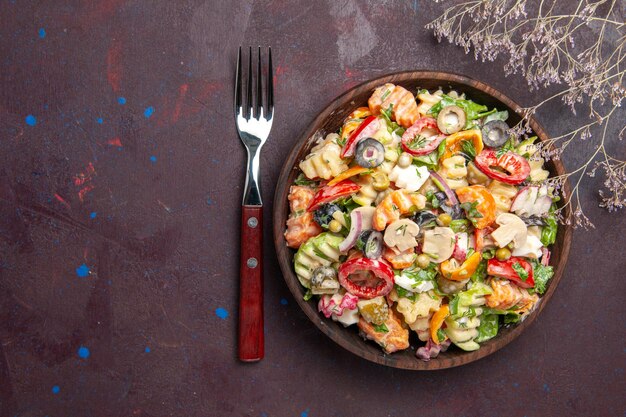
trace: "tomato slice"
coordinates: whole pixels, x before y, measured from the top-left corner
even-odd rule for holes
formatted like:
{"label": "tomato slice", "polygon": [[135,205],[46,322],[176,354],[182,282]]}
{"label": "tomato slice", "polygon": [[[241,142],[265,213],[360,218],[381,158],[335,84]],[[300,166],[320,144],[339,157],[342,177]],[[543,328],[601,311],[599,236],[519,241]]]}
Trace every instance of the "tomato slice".
{"label": "tomato slice", "polygon": [[[520,287],[525,288],[530,288],[534,286],[533,270],[531,264],[522,258],[516,257],[512,257],[505,261],[500,261],[494,258],[488,261],[487,270],[488,275],[496,276],[510,280]],[[523,268],[528,277],[524,278],[520,276],[521,271],[516,271],[516,267],[518,269]]]}
{"label": "tomato slice", "polygon": [[369,116],[362,122],[356,130],[351,134],[343,148],[341,153],[341,157],[344,158],[352,157],[359,141],[366,138],[371,136],[377,132],[380,126],[380,124],[376,116]]}
{"label": "tomato slice", "polygon": [[361,298],[370,299],[379,296],[385,296],[392,290],[394,283],[394,276],[393,271],[390,266],[383,261],[361,257],[357,257],[348,260],[340,265],[338,272],[338,278],[341,285],[350,293]]}
{"label": "tomato slice", "polygon": [[475,165],[486,175],[491,178],[505,183],[514,185],[519,184],[528,178],[531,169],[527,160],[523,157],[513,152],[509,151],[498,157],[496,150],[486,149],[476,156],[475,161]]}
{"label": "tomato slice", "polygon": [[474,215],[470,212],[467,213],[467,217],[471,220],[475,228],[480,229],[486,228],[494,222],[496,218],[496,205],[494,197],[486,187],[479,185],[473,185],[471,186],[466,186],[456,189],[456,193],[460,202],[463,203],[471,203],[474,208],[479,215]]}
{"label": "tomato slice", "polygon": [[325,186],[316,193],[310,203],[307,209],[310,212],[315,210],[323,204],[333,201],[341,197],[348,196],[358,191],[362,187],[348,179],[347,179],[337,184],[330,186]]}
{"label": "tomato slice", "polygon": [[[438,130],[436,119],[429,117],[421,117],[411,127],[406,130],[402,137],[402,146],[405,151],[416,156],[425,155],[434,151],[445,138],[445,136]],[[426,129],[433,129],[437,132],[436,136],[428,138],[420,135]]]}

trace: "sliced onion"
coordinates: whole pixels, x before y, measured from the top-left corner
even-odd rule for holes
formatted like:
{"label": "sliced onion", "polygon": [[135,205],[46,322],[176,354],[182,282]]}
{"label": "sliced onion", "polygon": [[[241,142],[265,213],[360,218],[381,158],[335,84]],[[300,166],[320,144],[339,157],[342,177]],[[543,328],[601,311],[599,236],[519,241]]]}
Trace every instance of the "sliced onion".
{"label": "sliced onion", "polygon": [[340,243],[339,247],[340,252],[346,252],[355,245],[358,238],[362,230],[363,222],[362,213],[356,209],[351,212],[350,216],[351,220],[351,225],[349,233],[345,240]]}
{"label": "sliced onion", "polygon": [[452,205],[458,205],[459,203],[455,193],[454,192],[440,175],[434,171],[430,171],[431,176],[441,185],[441,187]]}

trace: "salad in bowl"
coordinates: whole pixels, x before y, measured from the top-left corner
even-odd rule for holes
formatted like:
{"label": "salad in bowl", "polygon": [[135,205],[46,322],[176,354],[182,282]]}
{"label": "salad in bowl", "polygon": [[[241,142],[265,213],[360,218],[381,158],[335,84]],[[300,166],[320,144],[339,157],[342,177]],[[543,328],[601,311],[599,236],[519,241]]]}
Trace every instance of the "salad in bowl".
{"label": "salad in bowl", "polygon": [[413,340],[417,357],[427,362],[452,345],[464,351],[477,351],[483,343],[497,336],[500,328],[521,322],[535,309],[553,274],[549,251],[557,236],[556,197],[546,181],[550,175],[535,145],[536,137],[516,137],[507,123],[509,112],[478,103],[454,90],[418,90],[416,94],[399,85],[387,83],[374,89],[365,107],[355,107],[335,132],[318,138],[306,156],[298,164],[299,173],[288,190],[289,212],[283,238],[294,251],[293,266],[296,277],[306,290],[304,299],[315,299],[320,314],[347,327],[356,327],[363,337],[378,344],[388,354],[410,348]]}

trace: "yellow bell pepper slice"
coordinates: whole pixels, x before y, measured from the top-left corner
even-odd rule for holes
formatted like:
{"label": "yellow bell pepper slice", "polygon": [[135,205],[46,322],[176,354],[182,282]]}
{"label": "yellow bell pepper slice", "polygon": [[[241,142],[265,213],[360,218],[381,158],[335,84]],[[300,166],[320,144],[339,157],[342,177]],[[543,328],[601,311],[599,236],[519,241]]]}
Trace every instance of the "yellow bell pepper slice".
{"label": "yellow bell pepper slice", "polygon": [[470,130],[460,131],[451,135],[446,138],[445,150],[442,158],[445,159],[451,157],[458,152],[462,152],[462,142],[470,140],[476,150],[476,154],[479,154],[484,148],[481,131],[477,129]]}
{"label": "yellow bell pepper slice", "polygon": [[438,337],[437,332],[442,326],[445,320],[450,314],[448,305],[444,304],[434,313],[431,319],[430,324],[430,336],[434,343],[439,344],[441,342]]}
{"label": "yellow bell pepper slice", "polygon": [[336,184],[348,178],[370,171],[370,169],[359,166],[355,166],[341,173],[327,183],[327,186],[331,186]]}
{"label": "yellow bell pepper slice", "polygon": [[450,259],[445,261],[440,264],[440,269],[442,274],[446,279],[456,281],[462,281],[471,277],[478,267],[482,258],[481,252],[475,252],[470,256],[458,267],[455,260]]}
{"label": "yellow bell pepper slice", "polygon": [[371,116],[371,110],[367,107],[360,107],[355,110],[347,117],[342,129],[341,134],[341,140],[345,142],[345,141],[351,134],[362,122],[362,120],[354,120],[357,119],[364,119],[367,117]]}

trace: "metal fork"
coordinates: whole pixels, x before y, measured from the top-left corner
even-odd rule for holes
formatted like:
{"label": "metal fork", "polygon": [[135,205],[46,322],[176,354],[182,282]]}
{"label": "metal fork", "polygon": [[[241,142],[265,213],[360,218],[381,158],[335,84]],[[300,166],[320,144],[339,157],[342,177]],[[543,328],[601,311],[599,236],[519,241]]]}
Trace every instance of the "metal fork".
{"label": "metal fork", "polygon": [[236,75],[235,98],[234,112],[239,136],[247,151],[247,172],[242,205],[239,314],[238,347],[239,359],[247,362],[261,360],[264,354],[263,307],[262,222],[262,201],[260,187],[260,161],[259,154],[269,135],[273,119],[273,77],[271,48],[268,48],[268,66],[266,88],[266,106],[263,102],[261,49],[259,45],[256,81],[256,96],[253,100],[252,77],[252,47],[249,51],[246,109],[242,102],[242,49],[239,47]]}

